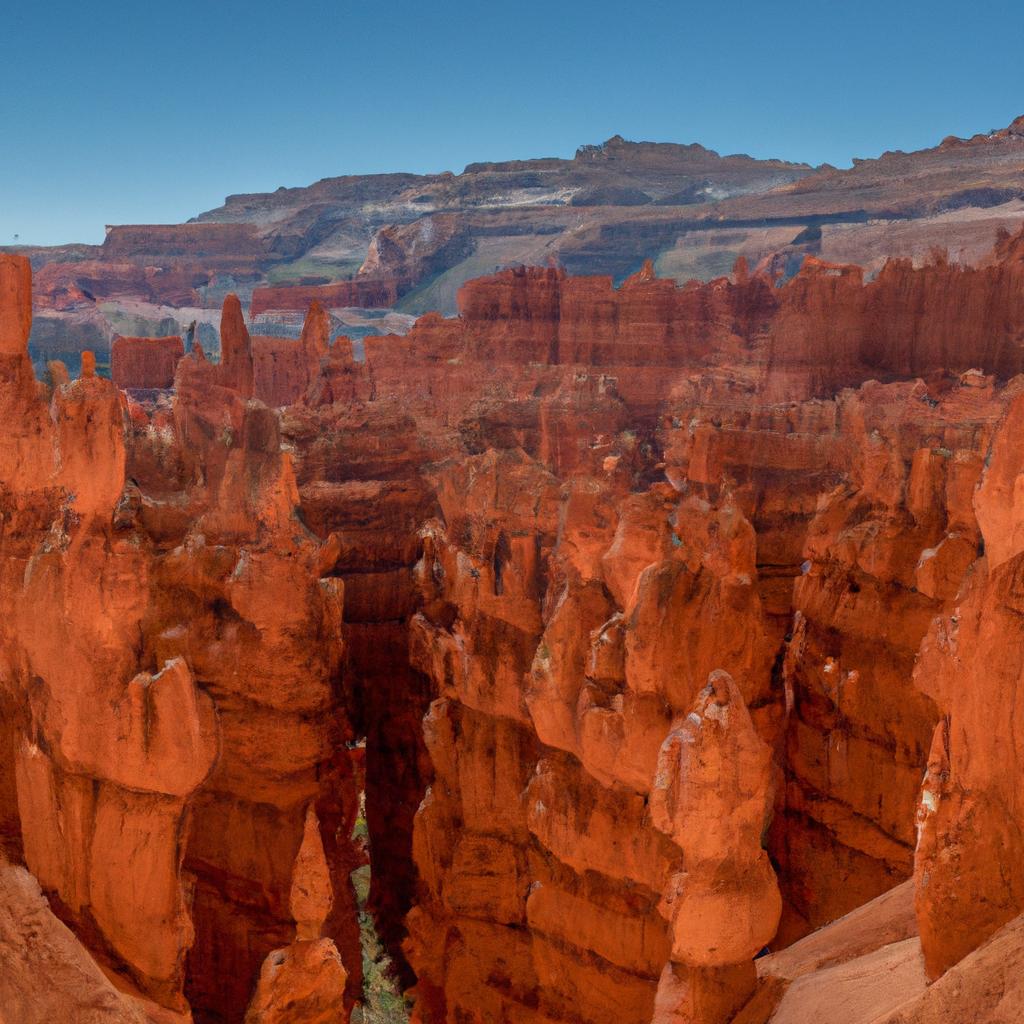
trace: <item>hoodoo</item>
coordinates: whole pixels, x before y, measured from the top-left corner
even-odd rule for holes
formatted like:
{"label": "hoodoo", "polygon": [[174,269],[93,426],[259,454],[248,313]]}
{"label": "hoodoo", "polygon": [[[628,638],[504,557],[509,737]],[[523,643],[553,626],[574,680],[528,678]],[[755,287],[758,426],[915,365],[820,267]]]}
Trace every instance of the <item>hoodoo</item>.
{"label": "hoodoo", "polygon": [[[364,971],[381,971],[418,1024],[809,1024],[843,992],[850,1024],[917,1024],[953,1018],[995,1024],[1024,1015],[1019,974],[1024,890],[1021,610],[1024,345],[1024,234],[1001,241],[979,266],[893,260],[874,278],[853,266],[811,259],[784,284],[769,264],[683,287],[645,268],[619,285],[552,267],[508,269],[463,285],[456,318],[425,314],[406,335],[368,335],[359,358],[314,300],[298,339],[252,335],[237,297],[224,300],[219,363],[179,338],[119,338],[110,382],[85,358],[77,380],[58,365],[39,383],[28,355],[32,276],[26,259],[0,254],[0,843],[0,950],[14,951],[0,984],[5,1006],[43,1005],[63,1019],[231,1024],[326,1024],[368,1011]],[[5,910],[15,899],[38,921],[53,979],[43,1002],[29,940]],[[125,256],[150,237],[120,231],[107,246]],[[183,248],[221,241],[199,229],[180,236]]]}

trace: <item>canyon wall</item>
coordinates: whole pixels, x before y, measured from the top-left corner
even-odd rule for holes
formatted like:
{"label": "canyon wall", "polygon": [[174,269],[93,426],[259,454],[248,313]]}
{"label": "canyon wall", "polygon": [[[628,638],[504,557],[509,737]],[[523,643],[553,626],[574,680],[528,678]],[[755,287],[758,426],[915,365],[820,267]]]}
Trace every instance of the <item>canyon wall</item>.
{"label": "canyon wall", "polygon": [[[895,256],[922,267],[941,258],[963,268],[985,259],[995,233],[1018,232],[1024,220],[1020,173],[1024,150],[1023,118],[1004,128],[914,152],[890,152],[842,170],[717,153],[698,145],[633,143],[616,136],[597,146],[582,146],[573,158],[472,163],[460,174],[374,174],[326,178],[307,186],[227,197],[223,205],[181,224],[110,226],[103,245],[0,246],[33,260],[37,314],[29,346],[38,375],[52,358],[76,367],[82,350],[93,350],[102,376],[114,337],[182,334],[194,320],[209,349],[217,310],[228,293],[235,293],[265,322],[282,326],[316,299],[360,334],[386,308],[392,310],[388,331],[402,330],[404,317],[435,310],[454,315],[460,286],[480,275],[522,264],[557,264],[576,277],[606,274],[619,284],[651,258],[661,277],[662,302],[672,295],[674,282],[709,281],[728,273],[738,258],[790,277],[809,259],[856,264],[873,277]],[[863,311],[875,344],[906,368],[919,345],[943,345],[941,334],[961,299],[932,289],[928,296],[914,295],[894,317]],[[928,302],[937,339],[906,332],[900,316],[919,318],[922,297]],[[983,293],[974,287],[977,330],[987,330]],[[580,354],[561,357],[590,362],[591,338],[583,334]],[[856,287],[844,299],[860,302]]]}
{"label": "canyon wall", "polygon": [[[681,288],[645,267],[621,286],[544,267],[508,271],[464,285],[457,320],[426,314],[405,337],[367,337],[361,361],[314,302],[299,340],[251,338],[235,296],[224,303],[219,364],[197,347],[177,362],[172,389],[137,402],[85,368],[77,381],[55,363],[46,386],[34,380],[27,354],[31,280],[25,260],[0,258],[0,400],[3,404],[0,663],[0,836],[96,960],[147,1003],[202,1022],[242,1021],[341,1018],[363,997],[357,904],[349,877],[364,855],[354,836],[362,787],[372,880],[366,907],[422,1022],[727,1024],[750,1016],[773,992],[754,962],[912,878],[924,966],[937,979],[1024,910],[1024,887],[1015,873],[1022,832],[1015,571],[1024,543],[1019,504],[1024,239],[1012,239],[979,268],[895,262],[867,284],[858,269],[812,261],[784,286],[763,270]],[[120,380],[132,388],[151,369],[139,351]]]}
{"label": "canyon wall", "polygon": [[127,337],[122,336],[115,339],[111,347],[111,379],[118,388],[165,389],[173,386],[177,365],[184,354],[184,345],[181,336],[170,336],[155,338]]}

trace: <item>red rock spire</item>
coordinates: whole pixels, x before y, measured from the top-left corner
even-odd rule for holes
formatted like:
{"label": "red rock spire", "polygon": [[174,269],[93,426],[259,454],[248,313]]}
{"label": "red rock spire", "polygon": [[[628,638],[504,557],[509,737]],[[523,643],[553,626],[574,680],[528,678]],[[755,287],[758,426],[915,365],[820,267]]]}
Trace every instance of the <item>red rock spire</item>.
{"label": "red rock spire", "polygon": [[223,383],[238,392],[241,397],[250,398],[255,395],[253,353],[251,337],[246,326],[240,302],[236,295],[230,293],[224,300],[221,323],[221,368]]}

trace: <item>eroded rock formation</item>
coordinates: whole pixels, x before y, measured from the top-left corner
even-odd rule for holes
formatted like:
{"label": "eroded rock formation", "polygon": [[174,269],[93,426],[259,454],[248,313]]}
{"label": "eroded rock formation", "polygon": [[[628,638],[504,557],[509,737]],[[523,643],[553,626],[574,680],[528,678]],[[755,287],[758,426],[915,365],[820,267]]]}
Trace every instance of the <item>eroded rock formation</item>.
{"label": "eroded rock formation", "polygon": [[115,339],[111,347],[111,379],[120,389],[165,389],[173,386],[177,365],[184,354],[184,346],[181,336],[170,336],[157,338],[127,337],[122,336]]}
{"label": "eroded rock formation", "polygon": [[[424,315],[406,337],[368,337],[360,360],[346,338],[330,344],[328,314],[314,302],[299,341],[251,337],[237,297],[224,302],[219,363],[196,346],[176,364],[173,390],[130,397],[96,376],[90,358],[76,381],[55,363],[45,385],[35,380],[26,350],[31,313],[28,264],[0,258],[0,574],[0,836],[91,954],[153,1004],[207,1023],[343,1020],[363,994],[359,923],[350,875],[365,855],[353,836],[363,790],[372,877],[367,905],[419,1022],[710,1024],[805,1019],[841,979],[889,969],[916,986],[949,971],[1022,911],[1016,569],[1024,544],[1019,504],[1024,241],[1004,239],[984,267],[895,262],[868,284],[856,268],[813,262],[783,286],[765,269],[680,288],[645,267],[621,286],[547,267],[507,271],[464,287],[459,319]],[[865,904],[877,908],[793,945],[800,953],[774,952]],[[875,1014],[896,1010],[896,985],[864,996]],[[907,989],[922,1022],[934,1003]],[[1014,942],[1012,924],[991,942]]]}
{"label": "eroded rock formation", "polygon": [[13,841],[57,908],[93,951],[163,1006],[236,1018],[249,1000],[254,975],[268,952],[291,941],[296,928],[287,904],[292,864],[301,844],[308,805],[316,803],[336,898],[325,931],[351,963],[349,1002],[359,988],[358,928],[348,874],[359,858],[348,841],[357,806],[344,713],[339,711],[342,588],[338,580],[320,578],[321,546],[295,515],[297,491],[289,457],[281,451],[276,417],[261,405],[245,402],[254,380],[248,335],[230,302],[225,312],[226,361],[216,368],[191,355],[187,366],[215,370],[216,383],[187,406],[189,381],[209,378],[179,372],[180,420],[155,424],[126,403],[113,384],[88,373],[45,394],[28,365],[29,276],[23,262],[4,258],[4,411],[14,424],[5,444],[3,562],[3,680],[5,747],[11,750],[17,811],[4,807]]}

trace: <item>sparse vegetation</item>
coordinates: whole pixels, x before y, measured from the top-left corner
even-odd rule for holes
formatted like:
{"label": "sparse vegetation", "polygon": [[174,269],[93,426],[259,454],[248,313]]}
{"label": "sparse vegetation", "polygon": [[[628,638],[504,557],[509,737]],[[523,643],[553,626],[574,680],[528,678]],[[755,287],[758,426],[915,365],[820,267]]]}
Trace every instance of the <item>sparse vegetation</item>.
{"label": "sparse vegetation", "polygon": [[[359,908],[360,933],[364,979],[364,1004],[353,1009],[352,1024],[407,1024],[409,1017],[409,1006],[395,979],[391,960],[378,937],[373,916],[367,908],[370,885],[370,866],[364,865],[354,871],[351,876]],[[362,807],[353,829],[353,839],[364,842],[369,840],[365,813]]]}
{"label": "sparse vegetation", "polygon": [[266,274],[267,282],[272,285],[284,285],[297,283],[305,279],[321,279],[325,282],[332,282],[351,278],[359,269],[362,259],[334,262],[326,262],[312,258],[303,258],[290,263],[280,264],[269,269]]}

